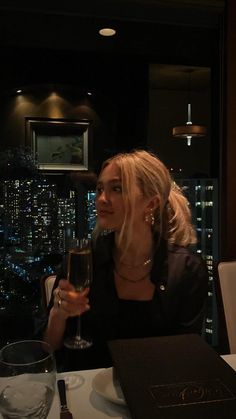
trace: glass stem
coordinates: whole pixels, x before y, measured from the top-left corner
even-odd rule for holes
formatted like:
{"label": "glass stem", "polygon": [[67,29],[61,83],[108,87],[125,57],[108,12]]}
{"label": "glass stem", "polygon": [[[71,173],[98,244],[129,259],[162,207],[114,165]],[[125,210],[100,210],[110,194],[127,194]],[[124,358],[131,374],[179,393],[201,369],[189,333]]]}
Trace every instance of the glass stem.
{"label": "glass stem", "polygon": [[77,319],[77,325],[76,334],[76,338],[77,340],[81,340],[81,316],[79,315]]}

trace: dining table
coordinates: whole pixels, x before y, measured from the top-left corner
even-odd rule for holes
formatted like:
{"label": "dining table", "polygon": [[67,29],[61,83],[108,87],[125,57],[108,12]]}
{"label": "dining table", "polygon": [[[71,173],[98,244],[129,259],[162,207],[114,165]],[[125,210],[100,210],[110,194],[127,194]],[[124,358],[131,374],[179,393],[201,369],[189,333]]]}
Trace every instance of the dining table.
{"label": "dining table", "polygon": [[[57,380],[64,379],[66,384],[66,395],[68,407],[74,419],[106,419],[110,418],[119,419],[131,419],[131,416],[127,407],[120,394],[119,394],[117,399],[113,400],[113,394],[106,393],[106,390],[103,394],[103,388],[99,388],[97,385],[99,381],[98,379],[106,377],[108,369],[93,369],[89,370],[83,370],[57,373]],[[57,386],[56,389],[52,405],[47,419],[60,419],[60,404]],[[236,371],[236,354],[228,354],[220,356]],[[106,382],[102,384],[106,386]],[[0,418],[2,418],[1,413]]]}
{"label": "dining table", "polygon": [[[102,376],[103,369],[93,369],[91,370],[87,370],[67,372],[58,374],[57,379],[65,378],[67,385],[67,401],[68,407],[72,414],[74,419],[106,419],[110,418],[119,419],[132,419],[128,409],[125,405],[121,405],[98,393],[94,387],[95,380],[98,375]],[[52,406],[47,419],[60,419],[60,407],[58,391],[56,390]],[[221,355],[224,360],[236,371],[236,354],[228,354],[226,355]]]}

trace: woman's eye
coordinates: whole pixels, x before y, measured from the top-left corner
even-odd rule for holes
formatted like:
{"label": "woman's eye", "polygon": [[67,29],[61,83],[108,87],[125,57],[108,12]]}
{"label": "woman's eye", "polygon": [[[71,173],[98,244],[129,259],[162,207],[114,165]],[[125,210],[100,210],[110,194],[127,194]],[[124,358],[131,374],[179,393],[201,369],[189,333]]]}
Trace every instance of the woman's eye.
{"label": "woman's eye", "polygon": [[120,185],[116,185],[118,186],[113,186],[113,191],[118,192],[122,192],[122,189]]}
{"label": "woman's eye", "polygon": [[97,186],[96,189],[96,193],[99,194],[103,191],[103,188],[101,186]]}

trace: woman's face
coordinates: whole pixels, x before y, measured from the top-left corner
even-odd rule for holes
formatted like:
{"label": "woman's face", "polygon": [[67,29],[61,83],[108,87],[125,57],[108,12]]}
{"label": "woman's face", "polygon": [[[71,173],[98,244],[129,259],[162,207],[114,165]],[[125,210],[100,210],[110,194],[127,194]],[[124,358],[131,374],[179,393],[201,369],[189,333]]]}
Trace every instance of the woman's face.
{"label": "woman's face", "polygon": [[[112,229],[118,232],[121,230],[125,215],[125,209],[122,191],[122,187],[120,171],[115,162],[112,162],[104,168],[99,177],[97,185],[96,206],[99,226],[103,229]],[[144,210],[146,206],[146,201],[137,185],[134,185],[135,197],[135,222],[143,222],[144,218]]]}

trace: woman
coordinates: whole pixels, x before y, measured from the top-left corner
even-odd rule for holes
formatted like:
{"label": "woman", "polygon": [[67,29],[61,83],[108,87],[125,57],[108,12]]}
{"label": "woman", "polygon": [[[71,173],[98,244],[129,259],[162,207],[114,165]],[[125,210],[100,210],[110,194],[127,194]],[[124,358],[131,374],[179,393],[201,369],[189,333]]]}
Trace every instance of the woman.
{"label": "woman", "polygon": [[[201,333],[207,295],[208,277],[206,267],[201,258],[190,250],[189,246],[196,243],[196,234],[191,222],[191,215],[188,202],[172,179],[165,165],[152,153],[141,150],[115,156],[105,161],[98,179],[96,199],[97,221],[93,241],[93,281],[91,288],[79,293],[73,287],[66,279],[57,279],[49,311],[49,315],[43,336],[56,349],[62,348],[65,334],[71,333],[70,324],[78,315],[84,313],[82,319],[82,331],[91,333],[94,343],[92,348],[84,351],[86,360],[79,368],[91,368],[109,366],[111,362],[105,341],[120,338],[145,337],[189,333]],[[73,368],[75,369],[75,359],[81,359],[81,352],[74,351]],[[61,278],[66,278],[62,273]]]}

